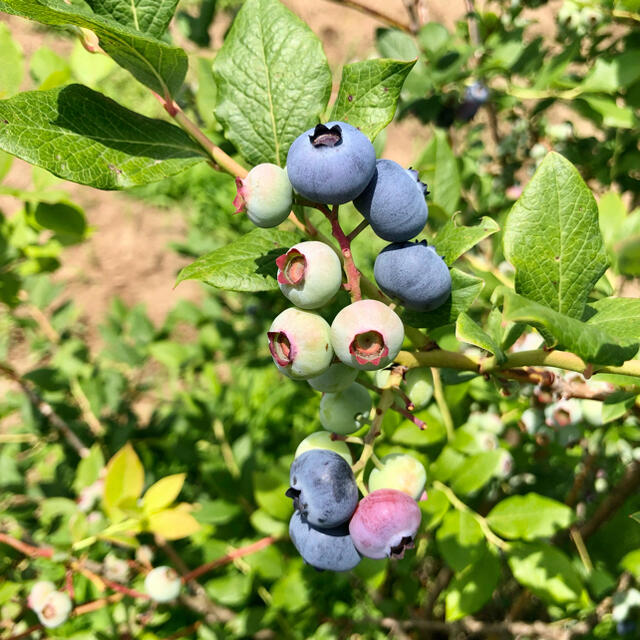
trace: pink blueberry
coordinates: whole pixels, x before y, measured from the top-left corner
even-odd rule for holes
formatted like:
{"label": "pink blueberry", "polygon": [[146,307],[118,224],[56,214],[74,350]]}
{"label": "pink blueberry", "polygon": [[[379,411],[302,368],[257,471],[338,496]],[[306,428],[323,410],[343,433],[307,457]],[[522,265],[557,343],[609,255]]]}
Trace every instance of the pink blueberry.
{"label": "pink blueberry", "polygon": [[413,547],[413,541],[421,520],[421,512],[415,500],[401,491],[390,489],[379,489],[371,493],[360,501],[349,523],[349,531],[356,549],[364,556],[375,559],[390,557],[403,558],[405,549]]}

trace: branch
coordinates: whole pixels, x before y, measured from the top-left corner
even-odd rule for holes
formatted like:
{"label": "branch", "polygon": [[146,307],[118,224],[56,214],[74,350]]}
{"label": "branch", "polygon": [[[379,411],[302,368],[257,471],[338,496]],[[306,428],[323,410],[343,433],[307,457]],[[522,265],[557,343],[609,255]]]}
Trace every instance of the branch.
{"label": "branch", "polygon": [[89,455],[89,450],[81,441],[71,429],[67,423],[57,414],[50,404],[43,400],[11,366],[5,363],[0,363],[0,372],[18,384],[34,406],[62,435],[67,441],[70,446],[75,449],[78,454],[82,459]]}
{"label": "branch", "polygon": [[400,621],[390,618],[385,618],[380,621],[381,625],[387,628],[393,628],[398,626],[403,629],[418,629],[424,631],[432,631],[448,633],[460,631],[472,634],[482,634],[486,636],[494,634],[503,634],[508,633],[512,637],[528,636],[553,640],[570,640],[573,636],[588,633],[589,625],[585,622],[579,622],[563,625],[559,623],[550,624],[539,621],[531,623],[502,621],[504,622],[485,622],[471,617],[467,617],[462,620],[450,623],[438,621],[415,619]]}
{"label": "branch", "polygon": [[199,567],[183,575],[181,580],[185,583],[195,579],[208,572],[231,562],[236,559],[259,551],[269,546],[278,539],[272,536],[267,536],[249,545],[237,549],[233,549],[225,555]]}
{"label": "branch", "polygon": [[361,0],[330,0],[337,4],[345,6],[359,11],[381,21],[382,22],[390,26],[401,30],[407,33],[412,33],[412,28],[407,22],[393,18],[394,17],[388,15],[369,6]]}

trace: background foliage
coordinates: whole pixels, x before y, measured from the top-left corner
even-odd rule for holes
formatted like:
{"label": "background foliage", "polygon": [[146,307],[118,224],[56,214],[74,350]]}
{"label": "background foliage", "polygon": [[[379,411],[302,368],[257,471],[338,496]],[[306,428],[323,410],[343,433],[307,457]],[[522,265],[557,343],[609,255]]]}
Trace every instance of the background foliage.
{"label": "background foliage", "polygon": [[[35,165],[27,189],[0,184],[0,193],[21,202],[0,217],[0,371],[3,375],[0,422],[0,616],[6,638],[43,634],[25,600],[33,582],[46,578],[71,589],[76,606],[99,602],[47,634],[63,638],[368,638],[520,633],[522,637],[636,638],[640,617],[640,528],[631,516],[640,510],[640,440],[637,355],[640,336],[640,151],[638,147],[640,16],[635,1],[563,3],[553,33],[538,34],[535,11],[551,10],[539,1],[494,2],[461,16],[453,32],[438,22],[419,23],[416,12],[375,32],[379,57],[330,69],[319,41],[304,23],[276,0],[156,2],[1,0],[0,11],[38,21],[41,32],[74,42],[68,60],[43,45],[26,57],[6,24],[0,24],[0,179],[9,175],[13,154]],[[424,374],[434,398],[415,413],[425,430],[395,411],[386,413],[376,453],[410,452],[426,464],[429,490],[415,552],[400,561],[364,561],[350,574],[319,573],[304,565],[288,540],[288,469],[299,440],[318,429],[318,393],[277,374],[263,337],[273,317],[287,306],[276,290],[272,258],[255,274],[255,260],[301,237],[295,226],[257,232],[243,216],[233,216],[234,179],[207,164],[233,172],[266,160],[284,165],[290,141],[324,116],[358,122],[382,154],[393,115],[397,122],[419,123],[423,148],[412,164],[429,184],[430,222],[423,234],[453,267],[453,298],[436,313],[402,315],[407,325],[427,330],[422,338],[411,332],[402,364],[437,367]],[[112,299],[97,341],[89,338],[78,302],[65,295],[65,280],[57,274],[68,247],[91,241],[90,220],[60,178],[103,189],[126,189],[133,202],[181,208],[188,228],[171,249],[192,262],[176,278],[207,281],[200,303],[179,301],[157,326],[143,308]],[[154,606],[141,593],[149,565],[170,564],[190,579],[178,604]],[[373,260],[384,244],[366,229],[352,243],[358,266],[371,280]],[[490,99],[470,121],[463,114],[465,87],[476,80],[490,87]],[[219,52],[211,46],[209,25],[236,15]],[[327,237],[331,226],[318,211],[296,211]],[[344,229],[355,228],[359,216],[347,205],[340,212]],[[344,291],[324,313],[328,319],[349,300]],[[193,135],[193,122],[209,136],[209,146]]]}

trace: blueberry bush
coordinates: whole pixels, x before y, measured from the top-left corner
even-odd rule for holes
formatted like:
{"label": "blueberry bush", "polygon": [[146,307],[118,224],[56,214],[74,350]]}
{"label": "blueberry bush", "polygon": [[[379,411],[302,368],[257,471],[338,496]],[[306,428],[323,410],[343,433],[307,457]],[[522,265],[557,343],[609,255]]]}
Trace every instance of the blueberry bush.
{"label": "blueberry bush", "polygon": [[[635,638],[640,632],[640,155],[638,144],[640,97],[640,8],[635,0],[565,1],[557,13],[543,0],[499,0],[478,8],[470,0],[454,31],[427,18],[422,1],[405,0],[405,20],[360,1],[343,3],[377,18],[377,57],[347,63],[333,74],[317,35],[279,0],[233,2],[160,0],[0,0],[0,12],[39,23],[40,32],[73,42],[68,60],[43,46],[28,59],[32,90],[22,91],[26,58],[7,25],[0,23],[0,194],[20,201],[18,212],[0,216],[0,632],[3,638],[315,638]],[[189,231],[172,249],[190,260],[160,296],[187,279],[205,283],[202,303],[179,301],[157,327],[142,308],[114,299],[100,328],[101,345],[89,342],[77,302],[64,297],[64,282],[54,277],[68,246],[91,241],[90,218],[70,195],[64,180],[183,210]],[[409,168],[385,157],[386,141],[408,122],[419,129],[420,151]],[[28,188],[3,185],[15,156],[33,165]],[[224,14],[233,18],[220,49],[212,50],[209,27]],[[554,17],[553,29],[537,29],[542,15]]]}

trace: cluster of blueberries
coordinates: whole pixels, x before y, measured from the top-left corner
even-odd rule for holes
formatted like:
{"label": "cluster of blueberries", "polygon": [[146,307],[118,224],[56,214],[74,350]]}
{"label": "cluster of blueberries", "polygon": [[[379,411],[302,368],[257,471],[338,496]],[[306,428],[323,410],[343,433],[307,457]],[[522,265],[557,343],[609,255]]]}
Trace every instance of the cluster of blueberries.
{"label": "cluster of blueberries", "polygon": [[[320,404],[320,421],[325,431],[314,433],[301,442],[290,470],[290,487],[286,494],[293,499],[294,511],[289,528],[291,539],[305,561],[318,569],[346,571],[355,567],[363,556],[371,558],[400,557],[411,546],[422,516],[417,501],[424,497],[426,474],[423,464],[408,454],[392,454],[379,460],[368,478],[369,493],[361,500],[352,467],[352,455],[343,437],[355,433],[367,422],[372,405],[368,390],[356,382],[359,371],[381,371],[392,364],[404,341],[404,323],[391,307],[375,299],[356,300],[339,311],[330,325],[314,311],[326,305],[342,286],[342,264],[333,249],[321,241],[301,241],[277,259],[279,289],[294,305],[276,316],[268,332],[269,348],[277,368],[289,378],[304,380],[323,394]],[[356,128],[344,122],[330,122],[306,131],[294,141],[288,153],[286,170],[272,164],[259,164],[243,179],[237,179],[238,193],[234,204],[259,227],[274,227],[288,218],[295,190],[303,202],[336,206],[352,201],[378,236],[391,242],[375,259],[374,275],[380,290],[410,310],[429,311],[443,304],[452,290],[448,266],[428,243],[409,241],[422,231],[428,218],[427,191],[416,172],[389,160],[377,160],[370,140]]]}

